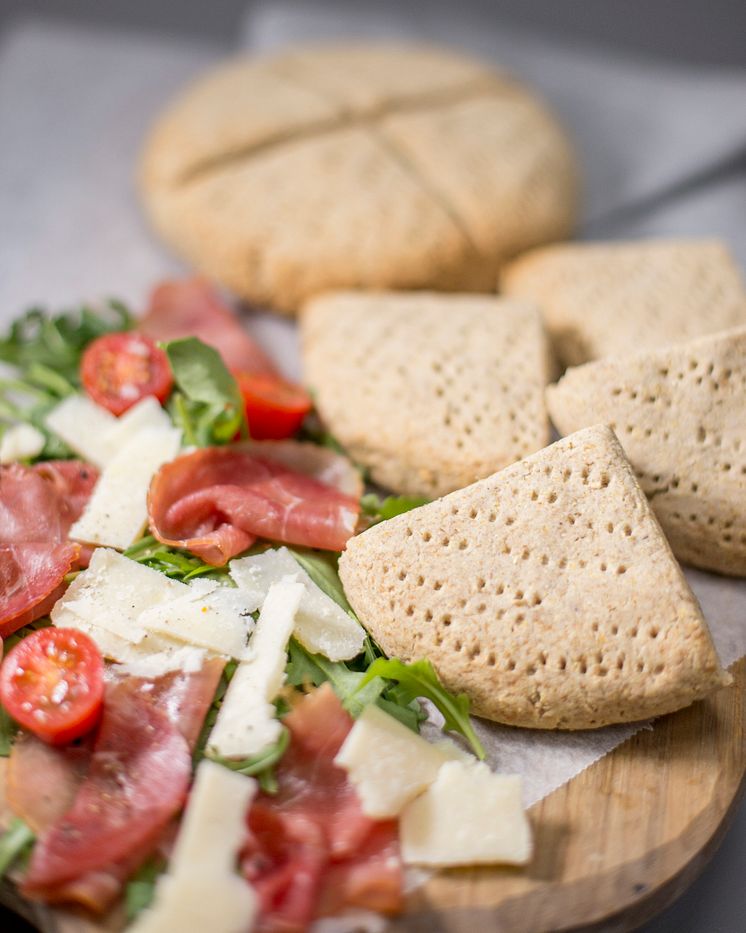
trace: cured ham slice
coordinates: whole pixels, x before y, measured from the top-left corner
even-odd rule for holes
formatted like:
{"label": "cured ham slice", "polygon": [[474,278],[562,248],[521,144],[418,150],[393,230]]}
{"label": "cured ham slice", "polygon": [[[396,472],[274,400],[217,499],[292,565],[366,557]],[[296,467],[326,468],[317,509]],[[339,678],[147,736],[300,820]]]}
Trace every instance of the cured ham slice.
{"label": "cured ham slice", "polygon": [[191,773],[191,760],[187,742],[165,713],[150,703],[126,683],[112,685],[106,692],[105,707],[88,774],[80,788],[71,809],[37,841],[24,883],[26,894],[38,894],[127,857],[132,851],[148,843],[154,843],[169,820],[177,813],[185,798]]}
{"label": "cured ham slice", "polygon": [[243,442],[242,447],[260,457],[264,457],[282,464],[290,470],[310,476],[346,495],[359,499],[365,490],[360,470],[345,456],[329,448],[313,443],[288,439],[286,440],[255,440]]}
{"label": "cured ham slice", "polygon": [[191,336],[195,336],[218,351],[229,369],[273,375],[277,375],[277,369],[264,351],[249,336],[235,315],[206,280],[196,277],[183,280],[164,281],[153,290],[146,313],[138,325],[139,330],[159,342]]}
{"label": "cured ham slice", "polygon": [[251,837],[242,857],[242,869],[259,896],[262,912],[258,929],[263,933],[290,933],[305,930],[313,919],[349,908],[369,909],[392,914],[402,908],[402,870],[395,822],[371,820],[363,814],[358,799],[343,770],[336,767],[332,761],[353,723],[328,684],[304,698],[284,720],[291,733],[291,744],[277,771],[279,790],[275,796],[260,795],[249,812],[248,823]]}
{"label": "cured ham slice", "polygon": [[65,747],[53,746],[28,733],[20,733],[14,741],[9,759],[5,790],[7,803],[13,812],[39,834],[61,818],[71,806],[90,765],[92,746],[90,741]]}
{"label": "cured ham slice", "polygon": [[[13,747],[9,764],[8,801],[12,809],[35,829],[42,831],[24,885],[25,893],[48,902],[78,903],[101,914],[120,895],[123,883],[162,842],[170,820],[182,804],[191,771],[191,753],[218,684],[224,662],[212,658],[198,672],[173,672],[151,681],[131,676],[108,685],[104,717],[94,748],[49,749],[33,737],[24,735]],[[71,832],[79,842],[76,849],[66,842]],[[120,823],[126,819],[133,829],[124,834]],[[117,842],[107,840],[110,833],[117,835]]]}
{"label": "cured ham slice", "polygon": [[99,475],[94,468],[80,461],[50,461],[29,467],[13,463],[0,468],[0,616],[0,637],[5,637],[24,625],[47,613],[61,593],[65,574],[83,562],[79,546],[68,541],[69,529],[83,511]]}
{"label": "cured ham slice", "polygon": [[359,499],[343,493],[314,477],[294,471],[279,460],[259,455],[260,444],[205,448],[182,456],[162,467],[152,481],[147,499],[151,531],[163,543],[185,548],[212,565],[221,565],[250,546],[257,538],[335,551],[342,550],[354,532],[359,512]]}

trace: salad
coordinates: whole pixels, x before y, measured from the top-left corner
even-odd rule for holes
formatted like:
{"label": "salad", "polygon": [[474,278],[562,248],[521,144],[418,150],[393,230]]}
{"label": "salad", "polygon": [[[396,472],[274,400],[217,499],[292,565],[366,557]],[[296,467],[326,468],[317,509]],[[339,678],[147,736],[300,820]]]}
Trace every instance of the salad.
{"label": "salad", "polygon": [[[308,392],[286,381],[206,282],[191,280],[159,285],[139,321],[120,303],[51,316],[33,309],[15,322],[0,343],[6,373],[0,381],[0,628],[4,657],[0,671],[0,753],[6,761],[6,799],[16,817],[0,839],[0,867],[30,900],[77,906],[100,916],[122,901],[132,930],[306,930],[322,918],[359,910],[390,914],[403,910],[405,865],[451,866],[473,862],[526,862],[532,845],[516,778],[492,774],[469,718],[468,699],[448,693],[426,658],[410,664],[386,657],[354,616],[337,575],[337,556],[352,535],[422,503],[364,491],[364,477],[316,420]],[[434,708],[455,740],[427,741],[418,733]]]}

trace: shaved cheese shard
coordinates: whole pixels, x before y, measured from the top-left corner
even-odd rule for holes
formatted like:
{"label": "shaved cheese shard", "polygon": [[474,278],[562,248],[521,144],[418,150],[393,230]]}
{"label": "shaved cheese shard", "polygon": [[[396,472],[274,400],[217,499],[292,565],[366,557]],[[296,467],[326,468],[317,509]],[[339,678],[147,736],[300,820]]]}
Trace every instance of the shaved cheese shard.
{"label": "shaved cheese shard", "polygon": [[239,590],[209,580],[196,580],[185,588],[185,592],[173,599],[147,609],[139,615],[138,624],[145,630],[170,637],[186,643],[207,648],[216,653],[239,659],[246,657],[247,640],[254,623],[246,595]]}
{"label": "shaved cheese shard", "polygon": [[204,933],[245,933],[253,927],[257,912],[257,897],[251,886],[234,871],[246,833],[246,814],[256,791],[256,781],[208,761],[202,761],[199,765],[170,861],[168,871],[158,879],[152,905],[144,910],[129,929],[129,933]]}
{"label": "shaved cheese shard", "polygon": [[255,608],[261,606],[271,585],[288,575],[298,576],[305,587],[296,619],[294,635],[310,652],[321,654],[334,661],[352,658],[362,652],[365,636],[365,632],[361,625],[316,585],[308,574],[297,562],[286,547],[268,550],[260,554],[232,561],[230,565],[230,573],[236,585],[249,595]]}
{"label": "shaved cheese shard", "polygon": [[201,670],[206,658],[206,650],[188,645],[182,645],[173,649],[133,656],[119,667],[120,672],[131,676],[151,679],[159,677],[178,670],[187,673],[193,673]]}
{"label": "shaved cheese shard", "polygon": [[140,536],[147,522],[147,493],[152,477],[161,465],[175,457],[180,448],[181,432],[177,428],[149,427],[138,431],[105,466],[86,508],[81,517],[71,528],[70,537],[84,542],[122,549],[127,548]]}
{"label": "shaved cheese shard", "polygon": [[55,434],[84,459],[101,469],[107,464],[107,450],[101,441],[117,421],[115,416],[83,395],[70,395],[62,401],[46,415],[45,426]]}
{"label": "shaved cheese shard", "polygon": [[135,666],[147,661],[151,656],[170,655],[184,647],[173,640],[146,633],[141,641],[135,644],[103,628],[84,621],[71,612],[63,612],[59,617],[55,625],[59,627],[73,628],[90,636],[98,646],[99,650],[104,657],[122,664]]}
{"label": "shaved cheese shard", "polygon": [[118,418],[101,406],[97,405],[84,395],[70,395],[48,413],[45,419],[46,426],[65,442],[71,449],[100,469],[104,468],[122,447],[126,446],[140,431],[149,428],[168,428],[172,426],[168,415],[156,398],[149,396],[142,399]]}
{"label": "shaved cheese shard", "polygon": [[304,585],[296,579],[287,577],[270,587],[249,646],[250,659],[238,665],[228,687],[214,727],[208,739],[207,745],[209,754],[224,758],[244,759],[258,754],[278,739],[281,727],[272,704],[284,681],[287,643],[293,631],[296,616],[304,591]]}
{"label": "shaved cheese shard", "polygon": [[94,551],[88,569],[80,573],[53,608],[51,614],[52,622],[58,626],[65,626],[78,620],[92,627],[102,629],[127,642],[137,644],[146,636],[146,630],[139,623],[140,616],[146,609],[175,599],[189,592],[189,587],[110,549],[102,548]]}
{"label": "shaved cheese shard", "polygon": [[143,398],[115,420],[102,436],[101,441],[107,463],[115,456],[117,452],[137,435],[141,431],[147,429],[168,429],[173,427],[170,417],[155,397],[149,396]]}
{"label": "shaved cheese shard", "polygon": [[519,776],[494,774],[484,763],[452,761],[442,765],[435,780],[425,792],[406,807],[400,816],[400,836],[402,856],[405,863],[434,866],[451,866],[500,863],[525,864],[531,857],[532,846],[530,826],[522,805],[521,780]]}
{"label": "shaved cheese shard", "polygon": [[447,744],[433,745],[376,706],[368,705],[354,725],[337,754],[335,764],[346,770],[361,802],[363,812],[372,818],[383,819],[397,816],[409,802],[424,790],[435,780],[442,765],[449,760],[460,760],[463,754],[458,747]]}
{"label": "shaved cheese shard", "polygon": [[173,580],[110,549],[100,548],[94,552],[88,569],[80,573],[53,608],[51,615],[54,624],[61,627],[74,627],[92,636],[105,656],[127,664],[138,665],[151,653],[174,651],[188,645],[206,649],[213,653],[241,659],[246,657],[248,635],[255,625],[245,595],[239,590],[209,580],[195,580],[191,585]]}
{"label": "shaved cheese shard", "polygon": [[8,463],[21,460],[32,459],[41,453],[45,445],[45,437],[41,432],[31,425],[23,423],[19,423],[11,426],[3,433],[0,442],[0,463]]}

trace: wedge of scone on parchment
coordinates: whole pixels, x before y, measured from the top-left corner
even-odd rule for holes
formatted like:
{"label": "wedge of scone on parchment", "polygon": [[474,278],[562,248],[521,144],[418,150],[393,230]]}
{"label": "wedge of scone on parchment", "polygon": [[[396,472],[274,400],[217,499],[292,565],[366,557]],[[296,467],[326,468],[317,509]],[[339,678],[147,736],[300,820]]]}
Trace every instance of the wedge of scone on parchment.
{"label": "wedge of scone on parchment", "polygon": [[545,446],[550,436],[543,395],[549,377],[548,352],[538,310],[523,302],[487,296],[378,292],[336,292],[313,300],[301,314],[301,339],[305,381],[314,393],[319,416],[357,462],[369,468],[373,481],[399,493],[434,497],[461,488]]}
{"label": "wedge of scone on parchment", "polygon": [[378,525],[351,540],[340,560],[340,573],[348,599],[360,619],[388,654],[407,660],[430,658],[448,689],[469,694],[475,714],[523,727],[581,729],[646,718],[682,708],[730,680],[720,667],[704,618],[613,432],[601,425],[582,430],[490,477],[432,503]]}
{"label": "wedge of scone on parchment", "polygon": [[611,425],[618,437],[678,559],[702,568],[737,576],[746,576],[746,326],[699,339],[665,350],[643,353],[619,360],[598,361],[568,370],[558,384],[547,389],[548,408],[558,430],[564,434],[601,422]]}
{"label": "wedge of scone on parchment", "polygon": [[576,365],[596,358],[619,356],[662,347],[721,330],[746,324],[746,288],[741,274],[725,244],[716,240],[651,240],[634,242],[566,244],[532,250],[509,265],[502,274],[501,287],[506,294],[534,301],[541,307],[545,324],[558,356],[567,365]]}

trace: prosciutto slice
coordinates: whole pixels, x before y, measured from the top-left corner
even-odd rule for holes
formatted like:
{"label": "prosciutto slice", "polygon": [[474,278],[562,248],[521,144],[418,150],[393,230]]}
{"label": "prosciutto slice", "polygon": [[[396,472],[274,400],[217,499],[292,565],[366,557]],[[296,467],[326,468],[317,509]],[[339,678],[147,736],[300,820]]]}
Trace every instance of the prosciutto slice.
{"label": "prosciutto slice", "polygon": [[163,841],[170,821],[183,803],[191,772],[191,753],[216,689],[224,663],[218,659],[207,661],[198,673],[174,672],[152,681],[130,677],[108,684],[103,719],[94,747],[53,750],[52,756],[34,737],[24,736],[14,745],[9,765],[8,803],[29,824],[41,831],[23,886],[26,895],[49,902],[78,903],[100,913],[107,909],[120,894],[124,882]]}
{"label": "prosciutto slice", "polygon": [[80,547],[67,539],[69,529],[82,512],[98,478],[96,469],[80,461],[51,461],[30,467],[19,464],[10,464],[0,468],[0,610],[0,637],[5,637],[23,626],[47,613],[64,589],[64,577],[67,572],[83,563]]}
{"label": "prosciutto slice", "polygon": [[251,339],[229,307],[223,302],[210,284],[201,277],[182,280],[164,281],[153,290],[146,313],[137,328],[155,340],[164,341],[190,336],[195,336],[218,351],[229,369],[257,373],[276,375],[277,369],[265,352]]}
{"label": "prosciutto slice", "polygon": [[261,906],[260,933],[288,933],[305,930],[314,918],[353,908],[393,913],[401,909],[403,876],[395,821],[374,821],[363,815],[358,798],[344,771],[332,762],[353,722],[329,686],[325,685],[302,700],[284,720],[291,733],[291,744],[277,771],[279,790],[276,796],[259,795],[248,814],[250,837],[242,858],[242,871],[257,891]]}
{"label": "prosciutto slice", "polygon": [[359,501],[312,476],[297,472],[279,460],[260,455],[260,444],[205,448],[182,456],[162,467],[152,481],[148,498],[149,519],[152,532],[163,543],[188,549],[209,564],[222,565],[235,555],[248,548],[257,538],[335,551],[342,550],[354,532],[359,512]]}

